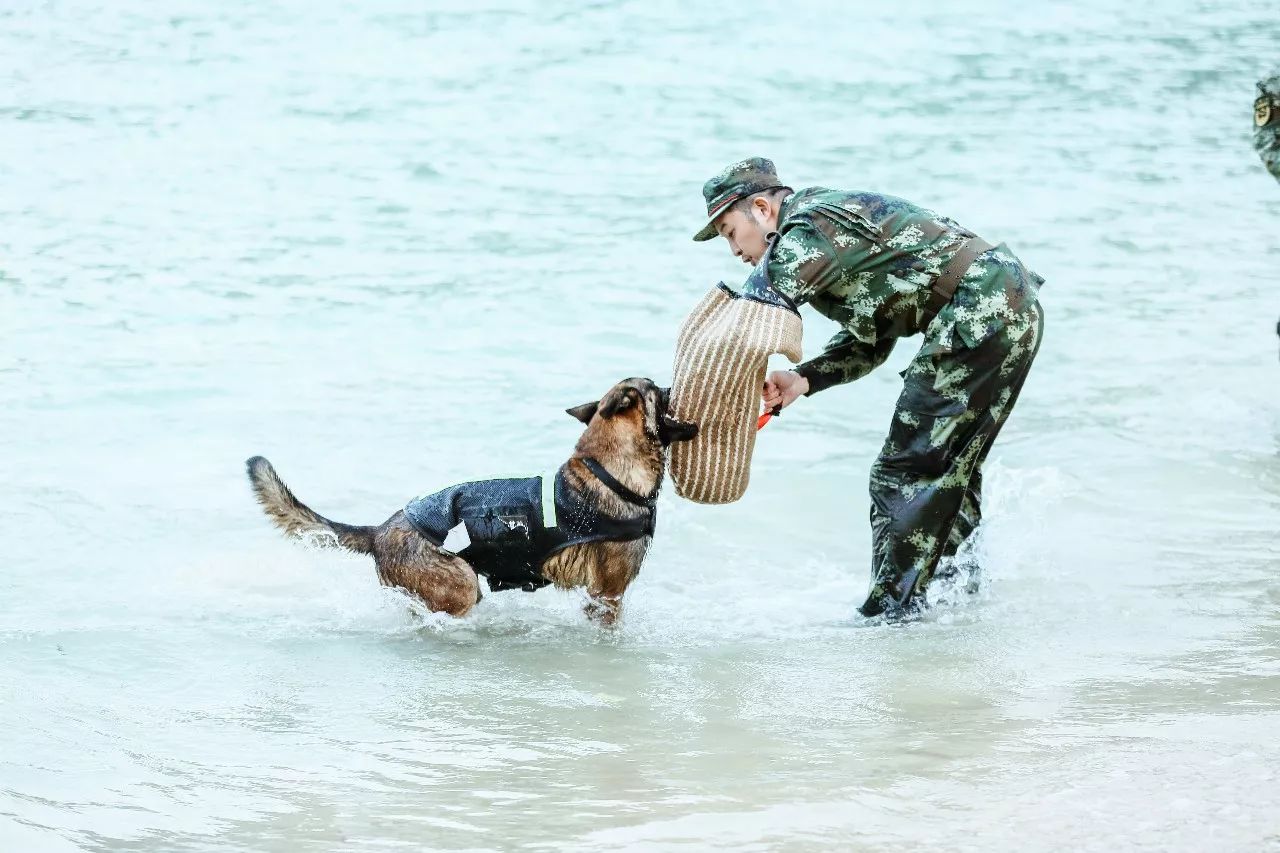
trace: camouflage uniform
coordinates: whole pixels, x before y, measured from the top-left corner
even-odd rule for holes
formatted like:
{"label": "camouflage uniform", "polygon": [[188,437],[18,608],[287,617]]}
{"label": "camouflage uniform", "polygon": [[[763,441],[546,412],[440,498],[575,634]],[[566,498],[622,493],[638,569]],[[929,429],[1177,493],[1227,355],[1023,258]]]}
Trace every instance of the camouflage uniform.
{"label": "camouflage uniform", "polygon": [[1255,101],[1254,120],[1254,145],[1265,167],[1277,181],[1280,181],[1280,71],[1276,74],[1258,83],[1258,95]]}
{"label": "camouflage uniform", "polygon": [[[1254,145],[1266,169],[1276,180],[1280,182],[1280,70],[1275,75],[1258,82],[1258,94],[1254,103]],[[1280,335],[1280,320],[1276,327],[1277,335]]]}
{"label": "camouflage uniform", "polygon": [[[981,466],[1013,406],[1039,346],[1044,321],[1037,294],[1043,279],[1030,271],[1002,244],[976,255],[951,299],[931,319],[925,311],[933,285],[950,259],[973,234],[949,219],[890,195],[811,188],[792,194],[780,207],[777,234],[753,276],[766,274],[772,287],[799,305],[807,303],[842,327],[819,355],[795,369],[809,380],[811,394],[860,378],[885,361],[899,338],[923,332],[923,347],[902,375],[905,381],[884,446],[870,473],[873,580],[862,614],[901,614],[913,605],[945,557],[952,557],[980,522]],[[723,193],[711,180],[704,189],[713,226]],[[771,162],[755,160],[756,171],[773,171]],[[707,227],[694,239],[707,239]],[[770,183],[756,178],[751,187]]]}

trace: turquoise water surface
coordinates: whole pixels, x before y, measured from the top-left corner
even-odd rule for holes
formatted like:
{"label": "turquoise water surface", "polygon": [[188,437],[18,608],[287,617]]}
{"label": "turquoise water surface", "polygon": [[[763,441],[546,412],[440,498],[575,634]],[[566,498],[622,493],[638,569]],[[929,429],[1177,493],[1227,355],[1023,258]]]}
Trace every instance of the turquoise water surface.
{"label": "turquoise water surface", "polygon": [[[8,850],[1258,850],[1280,849],[1280,381],[1277,348],[1280,191],[1250,148],[1253,82],[1280,63],[1280,7],[1274,2],[843,4],[616,2],[49,2],[0,5],[0,519],[0,848]],[[761,433],[750,492],[738,505],[705,508],[664,493],[655,545],[612,634],[588,625],[576,593],[491,594],[463,621],[430,616],[377,583],[369,560],[281,540],[250,498],[242,460],[260,452],[316,510],[349,523],[378,523],[412,496],[467,478],[549,468],[566,458],[580,429],[563,411],[633,374],[668,381],[677,326],[710,285],[746,275],[722,243],[696,244],[702,182],[729,161],[768,155],[788,183],[879,190],[921,202],[1012,248],[1047,279],[1045,345],[987,470],[986,589],[973,600],[943,590],[929,619],[902,627],[867,625],[853,615],[868,585],[867,469],[879,449],[914,341],[866,380],[801,401]],[[835,327],[806,313],[806,352],[816,352]]]}

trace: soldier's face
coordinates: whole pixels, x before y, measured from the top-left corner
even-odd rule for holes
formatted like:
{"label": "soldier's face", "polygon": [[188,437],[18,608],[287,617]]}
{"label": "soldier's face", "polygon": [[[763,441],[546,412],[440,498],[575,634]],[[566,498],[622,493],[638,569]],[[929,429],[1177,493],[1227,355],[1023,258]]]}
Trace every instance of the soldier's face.
{"label": "soldier's face", "polygon": [[726,239],[734,256],[753,266],[760,260],[767,246],[767,236],[776,226],[776,213],[765,199],[755,199],[750,207],[745,211],[736,208],[724,213],[717,225],[720,235]]}

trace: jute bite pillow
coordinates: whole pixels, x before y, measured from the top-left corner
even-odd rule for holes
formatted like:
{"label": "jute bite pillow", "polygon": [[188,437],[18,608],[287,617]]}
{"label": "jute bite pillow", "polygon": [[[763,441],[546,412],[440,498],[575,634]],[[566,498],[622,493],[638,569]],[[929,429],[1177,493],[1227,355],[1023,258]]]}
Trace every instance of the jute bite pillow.
{"label": "jute bite pillow", "polygon": [[767,361],[771,354],[782,353],[794,363],[802,358],[802,321],[797,311],[779,294],[749,282],[746,292],[737,294],[721,283],[700,301],[683,325],[678,336],[669,409],[676,418],[699,424],[697,438],[671,447],[670,472],[678,495],[699,503],[722,504],[738,500],[747,488]]}

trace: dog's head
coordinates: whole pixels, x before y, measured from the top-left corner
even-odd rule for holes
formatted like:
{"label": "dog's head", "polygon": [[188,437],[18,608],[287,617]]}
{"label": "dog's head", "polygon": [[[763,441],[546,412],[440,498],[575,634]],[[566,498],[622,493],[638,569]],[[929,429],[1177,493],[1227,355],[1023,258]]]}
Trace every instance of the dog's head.
{"label": "dog's head", "polygon": [[669,389],[660,388],[648,378],[629,378],[618,383],[599,401],[584,404],[565,410],[571,415],[590,427],[594,419],[609,421],[619,418],[625,418],[644,431],[645,435],[665,447],[675,442],[691,440],[698,435],[698,425],[674,419],[668,412]]}

